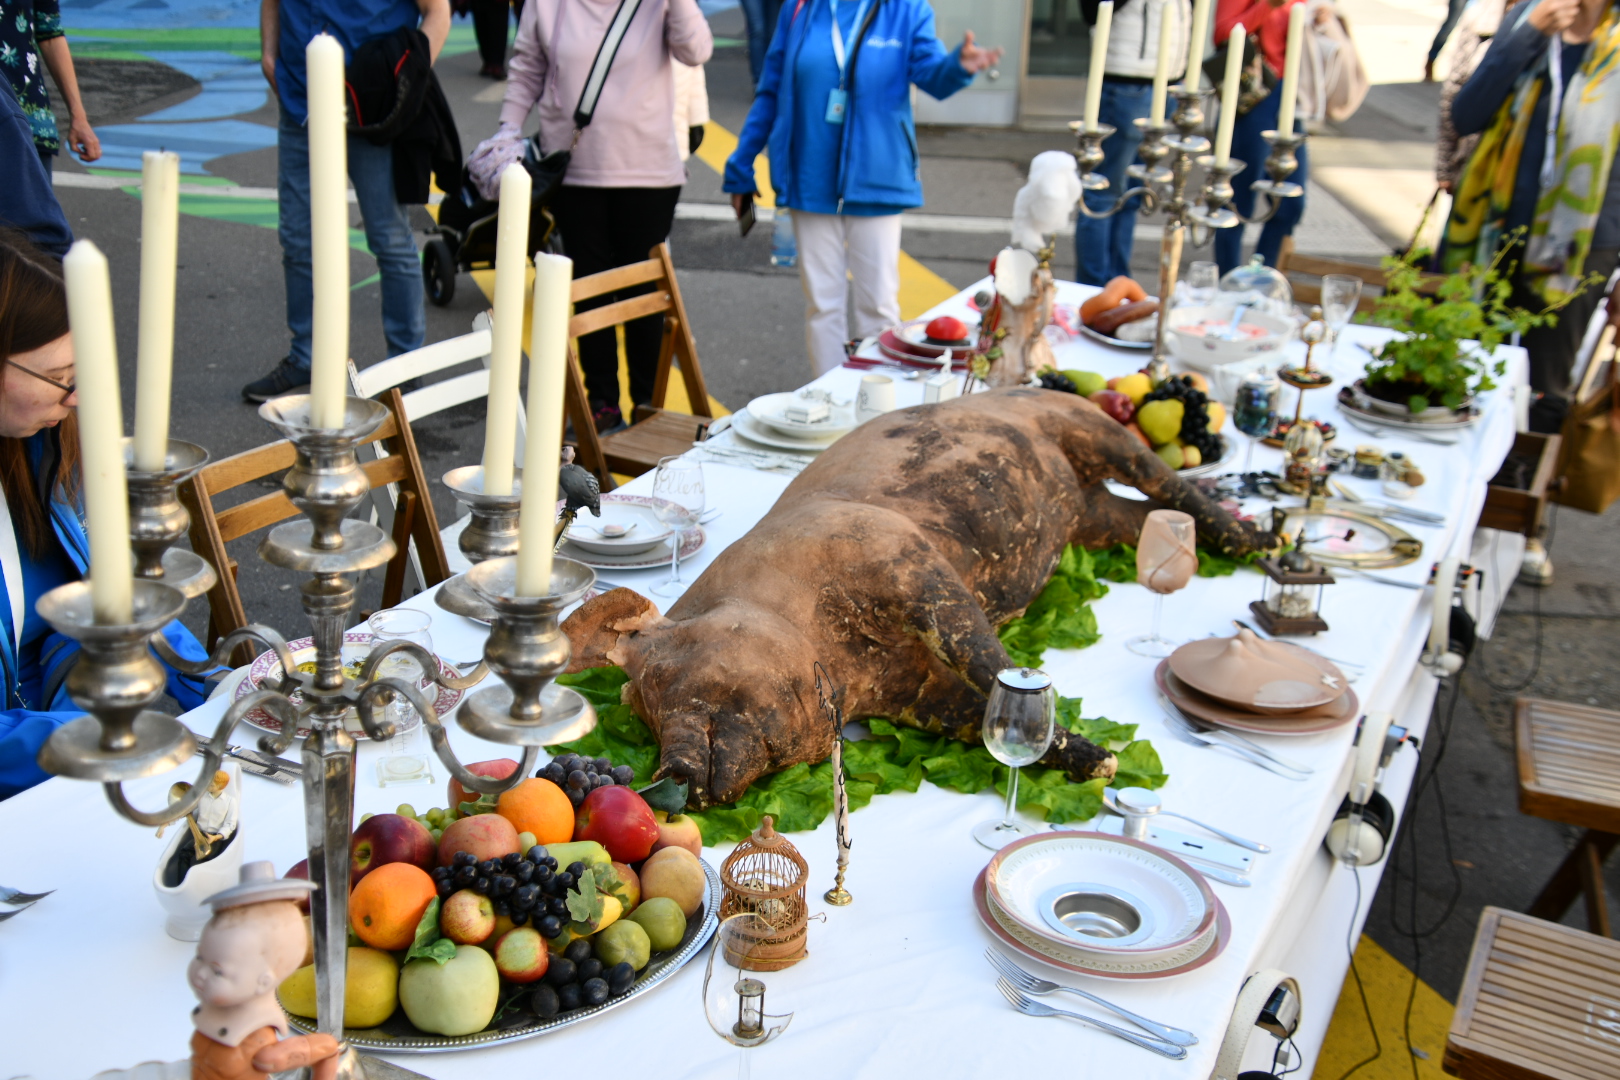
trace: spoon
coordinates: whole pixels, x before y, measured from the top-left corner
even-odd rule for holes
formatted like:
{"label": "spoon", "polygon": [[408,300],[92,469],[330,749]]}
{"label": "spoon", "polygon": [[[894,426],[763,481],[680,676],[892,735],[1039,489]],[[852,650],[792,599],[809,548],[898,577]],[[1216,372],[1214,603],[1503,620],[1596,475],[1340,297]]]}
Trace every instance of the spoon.
{"label": "spoon", "polygon": [[1228,326],[1222,333],[1222,339],[1229,341],[1236,340],[1239,325],[1251,305],[1246,302],[1236,305],[1233,318]]}
{"label": "spoon", "polygon": [[[1110,810],[1128,819],[1155,816],[1175,817],[1195,825],[1239,847],[1259,853],[1268,853],[1272,850],[1267,845],[1243,838],[1183,814],[1163,809],[1158,796],[1152,792],[1142,788],[1128,788],[1117,791],[1105,788],[1103,792],[1104,801]],[[1122,796],[1129,805],[1129,809],[1122,809],[1119,800]]]}
{"label": "spoon", "polygon": [[633,522],[628,524],[610,522],[600,526],[578,523],[572,527],[587,529],[596,532],[605,538],[610,539],[622,538],[635,529],[638,523]]}

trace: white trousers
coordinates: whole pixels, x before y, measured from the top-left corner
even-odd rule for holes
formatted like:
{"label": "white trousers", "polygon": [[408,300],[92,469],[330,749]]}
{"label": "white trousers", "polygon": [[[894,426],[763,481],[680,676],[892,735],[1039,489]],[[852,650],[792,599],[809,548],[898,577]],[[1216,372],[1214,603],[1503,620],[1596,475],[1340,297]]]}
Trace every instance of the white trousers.
{"label": "white trousers", "polygon": [[858,338],[874,335],[901,321],[898,298],[901,219],[899,214],[869,217],[817,214],[793,210],[792,215],[801,280],[807,301],[806,336],[808,353],[818,376],[843,364],[847,358],[844,347],[851,334],[847,295],[852,287],[854,296],[853,335]]}

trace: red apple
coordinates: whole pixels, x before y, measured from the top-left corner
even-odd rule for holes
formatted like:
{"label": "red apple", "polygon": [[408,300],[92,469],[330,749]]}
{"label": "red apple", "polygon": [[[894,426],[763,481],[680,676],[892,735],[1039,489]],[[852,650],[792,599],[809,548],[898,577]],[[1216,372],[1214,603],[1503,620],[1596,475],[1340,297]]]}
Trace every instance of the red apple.
{"label": "red apple", "polygon": [[625,897],[622,915],[627,915],[639,905],[640,899],[640,889],[639,876],[628,864],[620,862],[611,862],[612,869],[624,887]]}
{"label": "red apple", "polygon": [[533,928],[525,925],[515,927],[504,934],[496,943],[493,951],[496,967],[501,977],[510,982],[521,984],[535,982],[544,976],[549,966],[549,952],[545,939]]}
{"label": "red apple", "polygon": [[598,841],[605,847],[614,861],[629,863],[639,862],[648,856],[659,836],[659,827],[651,809],[639,795],[628,787],[610,785],[597,788],[587,795],[576,813],[575,841],[586,840]]}
{"label": "red apple", "polygon": [[954,343],[964,341],[968,336],[968,329],[962,320],[946,315],[942,315],[931,320],[925,327],[925,336],[935,342],[946,343]]}
{"label": "red apple", "polygon": [[[309,880],[308,858],[300,861],[290,868],[283,877]],[[307,895],[295,901],[300,910],[307,913],[309,909],[309,901]]]}
{"label": "red apple", "polygon": [[518,832],[505,817],[492,813],[468,816],[454,821],[443,831],[438,849],[439,865],[450,866],[457,851],[470,851],[480,861],[504,856],[518,851]]}
{"label": "red apple", "polygon": [[417,820],[390,813],[375,815],[360,824],[354,833],[351,845],[351,887],[374,868],[391,863],[406,862],[426,871],[435,865],[436,854],[434,841],[426,826]]}
{"label": "red apple", "polygon": [[440,930],[443,935],[458,944],[479,945],[489,939],[496,929],[496,919],[490,899],[469,889],[463,889],[454,893],[444,901],[440,911]]}
{"label": "red apple", "polygon": [[1117,390],[1106,389],[1096,391],[1089,396],[1089,400],[1118,422],[1122,424],[1129,424],[1134,418],[1135,408],[1129,396]]}
{"label": "red apple", "polygon": [[[512,774],[520,765],[517,761],[505,758],[473,763],[467,766],[468,771],[478,776],[504,779]],[[448,783],[448,809],[459,812],[461,803],[477,801],[479,793],[467,791],[453,776]]]}
{"label": "red apple", "polygon": [[683,814],[678,814],[659,821],[659,837],[652,849],[653,853],[668,847],[684,848],[697,856],[701,857],[702,847],[702,835],[695,819]]}

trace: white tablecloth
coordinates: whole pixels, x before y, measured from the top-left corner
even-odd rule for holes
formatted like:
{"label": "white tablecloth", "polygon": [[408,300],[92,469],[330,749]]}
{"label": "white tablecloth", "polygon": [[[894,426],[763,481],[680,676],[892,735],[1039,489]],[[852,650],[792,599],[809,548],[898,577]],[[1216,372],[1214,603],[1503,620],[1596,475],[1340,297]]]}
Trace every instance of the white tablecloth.
{"label": "white tablecloth", "polygon": [[[1270,743],[1316,770],[1310,782],[1294,783],[1217,752],[1181,743],[1167,732],[1153,698],[1151,661],[1129,653],[1121,642],[1147,630],[1152,608],[1143,589],[1128,583],[1095,604],[1104,640],[1084,651],[1050,651],[1045,662],[1061,693],[1085,699],[1085,713],[1140,724],[1170,773],[1164,804],[1272,845],[1273,853],[1256,857],[1252,889],[1213,885],[1233,917],[1233,938],[1219,959],[1188,975],[1146,983],[1071,978],[1146,1015],[1193,1030],[1202,1038],[1185,1062],[1171,1062],[1070,1022],[1024,1018],[1007,1007],[981,954],[991,940],[974,915],[969,889],[988,856],[968,835],[973,824],[1000,812],[996,795],[967,797],[925,785],[918,793],[881,796],[853,817],[852,907],[822,905],[836,851],[830,823],[791,838],[810,863],[811,910],[826,910],[826,922],[810,924],[809,959],[767,979],[769,1011],[796,1013],[785,1035],[754,1053],[755,1076],[836,1077],[1067,1075],[1082,1061],[1085,1075],[1196,1078],[1208,1076],[1240,984],[1257,968],[1278,964],[1301,978],[1305,1008],[1299,1039],[1309,1075],[1346,968],[1345,940],[1354,942],[1381,868],[1361,870],[1362,910],[1354,910],[1355,882],[1328,859],[1319,843],[1340,800],[1353,728]],[[0,883],[57,892],[0,929],[0,1077],[81,1080],[103,1069],[186,1056],[192,1000],[183,974],[193,947],[167,938],[150,882],[162,842],[116,815],[96,786],[57,778],[0,805]],[[440,1080],[476,1080],[607,1060],[672,1078],[730,1076],[739,1052],[711,1033],[701,1012],[701,959],[648,996],[593,1021],[541,1039],[449,1055],[399,1056],[397,1063]],[[1366,709],[1385,709],[1422,731],[1436,684],[1415,666],[1428,625],[1427,594],[1346,577],[1329,589],[1323,612],[1333,628],[1311,644],[1367,667],[1355,687]],[[1345,428],[1340,443],[1374,442],[1409,452],[1429,477],[1414,504],[1448,515],[1443,528],[1406,527],[1426,543],[1422,560],[1387,575],[1420,582],[1431,562],[1449,553],[1467,554],[1486,486],[1514,438],[1512,393],[1486,394],[1483,419],[1454,450],[1394,437],[1372,439]],[[791,477],[708,463],[708,503],[723,510],[689,569],[694,574],[763,515]],[[242,839],[247,859],[270,859],[283,869],[304,856],[300,790],[245,778]],[[1260,577],[1244,572],[1222,579],[1197,579],[1165,602],[1166,627],[1180,638],[1227,632],[1260,593]],[[445,799],[442,765],[432,787],[378,788],[374,775],[379,748],[366,743],[359,751],[357,811],[386,812],[404,800],[424,809]],[[423,594],[406,603],[432,614],[435,648],[456,661],[479,655],[484,629],[440,610]],[[1060,365],[1123,375],[1146,358],[1082,340],[1059,346]],[[1340,381],[1355,377],[1365,358],[1353,345],[1379,341],[1382,332],[1353,327],[1328,367]],[[463,762],[508,756],[509,748],[481,742],[452,726],[449,738]],[[1400,807],[1416,760],[1403,748],[1384,789]],[[131,785],[138,805],[156,806],[173,776]],[[861,372],[840,368],[817,382],[852,397]],[[225,705],[218,699],[186,718],[198,731],[209,731]],[[1306,413],[1337,420],[1332,390],[1308,397]],[[663,570],[603,574],[614,582],[639,587],[661,579]],[[1272,1040],[1257,1033],[1248,1067],[1269,1063]],[[898,405],[921,401],[921,382],[897,382]],[[1523,352],[1509,349],[1509,385],[1524,381]],[[1254,467],[1278,467],[1281,454],[1261,446]],[[1090,291],[1065,283],[1060,298],[1073,303]],[[959,312],[970,289],[934,312]],[[647,492],[651,477],[641,477],[628,490]]]}

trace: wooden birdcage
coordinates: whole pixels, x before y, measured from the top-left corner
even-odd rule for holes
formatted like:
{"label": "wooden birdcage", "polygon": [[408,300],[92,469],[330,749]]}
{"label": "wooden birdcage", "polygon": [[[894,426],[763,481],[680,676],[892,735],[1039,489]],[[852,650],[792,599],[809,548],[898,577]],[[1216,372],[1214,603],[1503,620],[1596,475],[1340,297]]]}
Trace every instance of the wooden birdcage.
{"label": "wooden birdcage", "polygon": [[792,966],[807,955],[806,940],[807,907],[806,896],[807,863],[794,846],[774,830],[771,816],[765,816],[759,828],[724,860],[719,871],[723,887],[720,919],[745,912],[755,914],[755,920],[739,920],[726,940],[727,960],[742,969],[774,972]]}

